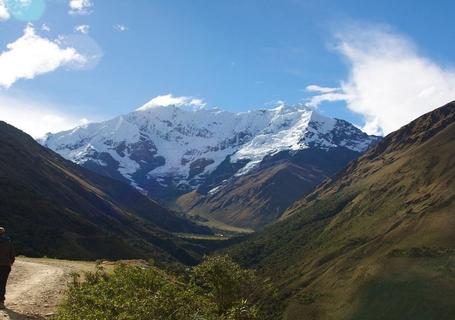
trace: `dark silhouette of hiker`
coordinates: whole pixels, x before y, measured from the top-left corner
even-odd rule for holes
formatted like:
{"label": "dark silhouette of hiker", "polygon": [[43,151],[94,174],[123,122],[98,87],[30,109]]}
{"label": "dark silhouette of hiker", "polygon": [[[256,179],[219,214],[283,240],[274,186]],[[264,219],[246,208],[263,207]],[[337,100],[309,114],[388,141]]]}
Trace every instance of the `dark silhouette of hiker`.
{"label": "dark silhouette of hiker", "polygon": [[0,226],[0,309],[5,309],[4,301],[5,301],[6,286],[9,275],[11,271],[11,267],[15,260],[15,253],[13,245],[10,238],[6,236],[6,230]]}

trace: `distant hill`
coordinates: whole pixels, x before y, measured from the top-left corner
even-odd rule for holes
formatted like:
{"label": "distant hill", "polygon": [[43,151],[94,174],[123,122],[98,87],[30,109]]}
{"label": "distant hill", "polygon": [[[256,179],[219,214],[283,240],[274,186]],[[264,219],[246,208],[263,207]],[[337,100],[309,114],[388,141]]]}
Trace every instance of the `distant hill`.
{"label": "distant hill", "polygon": [[170,232],[203,233],[207,235],[210,231],[165,209],[127,184],[89,171],[64,159],[56,153],[40,145],[28,135],[4,122],[0,122],[0,225],[5,226],[13,238],[19,253],[32,256],[48,256],[62,258],[92,259],[101,258],[154,258],[165,261],[178,261],[193,264],[200,249],[173,236]]}
{"label": "distant hill", "polygon": [[258,268],[263,275],[271,277],[278,284],[281,296],[287,302],[283,319],[455,319],[455,193],[455,101],[420,117],[388,136],[341,172],[299,201],[283,215],[282,221],[268,227],[229,251],[246,266]]}

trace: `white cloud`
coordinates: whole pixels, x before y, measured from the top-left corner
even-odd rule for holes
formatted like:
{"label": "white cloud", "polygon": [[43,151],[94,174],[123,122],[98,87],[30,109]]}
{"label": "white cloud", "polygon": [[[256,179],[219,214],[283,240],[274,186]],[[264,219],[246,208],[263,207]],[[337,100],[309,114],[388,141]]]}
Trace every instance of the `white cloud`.
{"label": "white cloud", "polygon": [[118,24],[113,26],[114,30],[121,32],[127,31],[128,29],[128,27],[122,24]]}
{"label": "white cloud", "polygon": [[54,133],[73,128],[77,126],[86,124],[88,120],[75,115],[67,114],[57,111],[57,108],[47,103],[37,102],[36,99],[28,99],[12,97],[10,96],[0,95],[0,120],[4,121],[22,130],[35,138],[41,137],[50,132]]}
{"label": "white cloud", "polygon": [[340,92],[327,92],[329,93],[324,93],[311,97],[309,101],[304,104],[309,107],[316,108],[323,102],[348,101],[349,97],[346,93]]}
{"label": "white cloud", "polygon": [[450,101],[455,99],[455,70],[441,65],[420,54],[413,42],[403,36],[384,28],[353,29],[338,35],[337,50],[348,60],[350,67],[350,74],[348,79],[342,82],[338,91],[326,92],[312,98],[309,103],[317,106],[324,101],[346,101],[348,108],[364,117],[365,123],[363,129],[370,134],[387,134],[397,129],[423,114]]}
{"label": "white cloud", "polygon": [[0,0],[0,21],[8,20],[10,17],[10,15],[8,11],[4,0]]}
{"label": "white cloud", "polygon": [[325,93],[329,93],[333,92],[340,91],[340,88],[324,87],[323,87],[316,85],[310,85],[306,87],[306,91],[310,92]]}
{"label": "white cloud", "polygon": [[90,0],[70,0],[69,2],[69,6],[70,8],[69,13],[75,15],[87,15],[91,13],[92,13],[93,2]]}
{"label": "white cloud", "polygon": [[74,28],[75,33],[76,32],[78,32],[84,34],[88,34],[90,29],[90,26],[88,25],[79,25]]}
{"label": "white cloud", "polygon": [[7,45],[7,50],[0,54],[0,86],[7,88],[20,79],[33,79],[35,76],[53,71],[62,66],[69,65],[83,65],[87,62],[86,58],[71,47],[62,48],[58,42],[41,37],[36,34],[32,25],[29,25],[25,28],[23,36],[18,39],[14,42]]}
{"label": "white cloud", "polygon": [[171,94],[167,94],[169,95],[164,95],[158,96],[154,98],[145,104],[141,107],[136,110],[138,111],[142,111],[156,107],[163,106],[165,107],[174,105],[177,106],[187,106],[200,108],[205,106],[205,102],[201,99],[190,97],[175,97]]}
{"label": "white cloud", "polygon": [[50,32],[51,30],[49,26],[45,23],[44,22],[41,26],[41,30],[46,32]]}

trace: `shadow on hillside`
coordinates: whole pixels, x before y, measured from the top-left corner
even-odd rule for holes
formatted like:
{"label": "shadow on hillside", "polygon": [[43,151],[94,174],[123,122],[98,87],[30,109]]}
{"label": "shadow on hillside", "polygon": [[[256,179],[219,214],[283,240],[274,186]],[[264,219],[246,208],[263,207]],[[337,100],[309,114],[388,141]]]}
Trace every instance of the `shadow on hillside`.
{"label": "shadow on hillside", "polygon": [[21,314],[14,311],[10,309],[3,309],[5,310],[0,310],[0,319],[9,320],[45,320],[46,318],[41,316],[25,314]]}

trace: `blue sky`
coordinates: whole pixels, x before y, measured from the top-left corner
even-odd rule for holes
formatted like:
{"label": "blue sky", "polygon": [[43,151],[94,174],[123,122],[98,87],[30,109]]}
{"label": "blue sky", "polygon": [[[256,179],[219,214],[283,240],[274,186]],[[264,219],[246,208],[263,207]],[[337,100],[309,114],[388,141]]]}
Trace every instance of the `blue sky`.
{"label": "blue sky", "polygon": [[208,106],[217,106],[230,111],[242,111],[272,105],[278,101],[290,103],[305,102],[327,115],[351,121],[370,133],[387,133],[419,115],[455,98],[455,29],[453,25],[454,1],[381,1],[223,0],[216,1],[202,0],[0,0],[0,114],[0,118],[12,123],[36,136],[46,131],[58,131],[85,122],[106,119],[132,111],[156,96],[171,94],[175,97],[192,97],[203,99]]}

